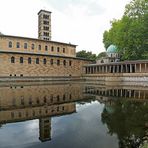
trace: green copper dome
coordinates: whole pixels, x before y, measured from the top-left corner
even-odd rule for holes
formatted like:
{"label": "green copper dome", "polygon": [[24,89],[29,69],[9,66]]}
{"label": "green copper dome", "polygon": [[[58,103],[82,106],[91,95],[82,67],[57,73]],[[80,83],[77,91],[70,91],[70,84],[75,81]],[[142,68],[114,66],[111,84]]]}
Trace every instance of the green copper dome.
{"label": "green copper dome", "polygon": [[110,45],[107,49],[107,53],[116,53],[117,51],[117,47],[114,45]]}

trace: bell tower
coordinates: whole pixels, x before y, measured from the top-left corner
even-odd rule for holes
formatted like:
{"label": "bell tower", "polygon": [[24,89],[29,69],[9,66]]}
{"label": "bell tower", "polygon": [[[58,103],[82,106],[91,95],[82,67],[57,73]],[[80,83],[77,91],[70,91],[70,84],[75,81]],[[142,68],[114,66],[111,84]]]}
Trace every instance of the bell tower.
{"label": "bell tower", "polygon": [[46,41],[51,40],[51,12],[49,11],[44,10],[40,10],[38,13],[38,38],[42,40],[48,40]]}

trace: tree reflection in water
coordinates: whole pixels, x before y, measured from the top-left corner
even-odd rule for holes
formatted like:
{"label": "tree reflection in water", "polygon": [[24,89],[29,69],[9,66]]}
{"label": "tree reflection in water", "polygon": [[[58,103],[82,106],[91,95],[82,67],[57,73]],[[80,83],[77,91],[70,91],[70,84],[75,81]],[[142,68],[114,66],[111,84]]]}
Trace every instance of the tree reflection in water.
{"label": "tree reflection in water", "polygon": [[102,122],[107,125],[109,131],[108,132],[110,135],[117,134],[119,141],[119,147],[122,148],[138,148],[142,140],[146,133],[147,128],[146,126],[148,122],[148,102],[136,101],[131,101],[123,99],[118,99],[116,100],[111,100],[105,104],[104,111],[103,109],[102,116]]}

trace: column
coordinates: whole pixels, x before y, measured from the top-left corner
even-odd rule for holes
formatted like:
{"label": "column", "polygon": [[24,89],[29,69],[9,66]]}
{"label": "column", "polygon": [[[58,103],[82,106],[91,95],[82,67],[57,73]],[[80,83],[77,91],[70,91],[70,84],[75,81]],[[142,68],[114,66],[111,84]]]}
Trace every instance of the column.
{"label": "column", "polygon": [[129,90],[129,98],[131,98],[131,90]]}
{"label": "column", "polygon": [[126,65],[125,71],[127,74],[127,63]]}
{"label": "column", "polygon": [[109,71],[111,74],[111,64],[109,67]]}
{"label": "column", "polygon": [[144,93],[143,99],[146,99],[145,90]]}
{"label": "column", "polygon": [[139,93],[138,98],[140,99],[141,94],[139,90]]}
{"label": "column", "polygon": [[106,64],[106,74],[108,71],[108,66]]}
{"label": "column", "polygon": [[147,64],[145,62],[145,72],[147,72]]}
{"label": "column", "polygon": [[96,67],[94,65],[93,70],[94,68],[94,75],[96,72]]}
{"label": "column", "polygon": [[137,65],[135,63],[135,72],[137,72]]}
{"label": "column", "polygon": [[115,73],[115,66],[113,64],[113,73]]}
{"label": "column", "polygon": [[97,73],[99,73],[99,66],[97,66]]}
{"label": "column", "polygon": [[136,96],[136,91],[134,91],[134,99]]}
{"label": "column", "polygon": [[120,90],[121,92],[121,98],[123,96],[122,89]]}
{"label": "column", "polygon": [[132,64],[130,64],[130,73],[132,73]]}
{"label": "column", "polygon": [[117,65],[117,73],[119,73],[119,65]]}
{"label": "column", "polygon": [[98,66],[98,73],[100,73],[100,66]]}
{"label": "column", "polygon": [[120,71],[122,74],[123,70],[123,65],[121,63],[121,71]]}
{"label": "column", "polygon": [[140,65],[140,74],[141,72],[141,63]]}

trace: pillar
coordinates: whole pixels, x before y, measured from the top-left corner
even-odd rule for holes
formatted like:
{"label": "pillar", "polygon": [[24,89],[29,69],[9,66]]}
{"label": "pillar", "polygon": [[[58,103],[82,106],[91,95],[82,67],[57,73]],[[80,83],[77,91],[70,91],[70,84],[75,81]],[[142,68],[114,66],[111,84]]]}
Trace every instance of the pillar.
{"label": "pillar", "polygon": [[126,65],[125,71],[127,74],[127,63]]}
{"label": "pillar", "polygon": [[132,64],[130,64],[130,73],[132,73]]}
{"label": "pillar", "polygon": [[137,65],[135,63],[135,72],[137,72]]}
{"label": "pillar", "polygon": [[101,73],[101,67],[99,65],[99,73]]}
{"label": "pillar", "polygon": [[115,73],[115,66],[113,64],[113,73]]}
{"label": "pillar", "polygon": [[123,94],[122,92],[122,89],[120,90],[121,92],[121,98]]}
{"label": "pillar", "polygon": [[147,72],[147,64],[145,62],[145,72]]}
{"label": "pillar", "polygon": [[117,65],[117,73],[119,73],[119,65]]}
{"label": "pillar", "polygon": [[139,93],[138,98],[140,99],[141,94],[139,90]]}
{"label": "pillar", "polygon": [[106,64],[106,74],[108,71],[108,66]]}
{"label": "pillar", "polygon": [[141,63],[140,65],[140,74],[141,72]]}
{"label": "pillar", "polygon": [[97,66],[97,73],[99,73],[99,66]]}

